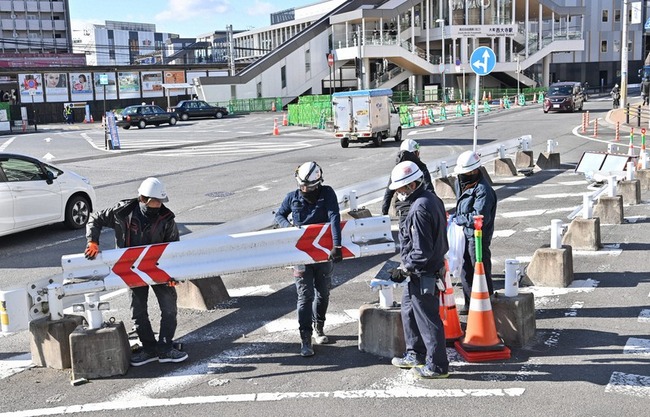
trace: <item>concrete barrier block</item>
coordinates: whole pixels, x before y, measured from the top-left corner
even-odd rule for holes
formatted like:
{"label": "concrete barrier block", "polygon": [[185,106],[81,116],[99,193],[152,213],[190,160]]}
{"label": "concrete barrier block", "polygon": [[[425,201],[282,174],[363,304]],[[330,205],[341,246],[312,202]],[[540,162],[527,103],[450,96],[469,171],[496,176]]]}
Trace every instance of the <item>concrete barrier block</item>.
{"label": "concrete barrier block", "polygon": [[525,151],[521,150],[516,152],[515,159],[515,164],[516,168],[531,168],[535,166],[534,158],[532,149]]}
{"label": "concrete barrier block", "polygon": [[538,159],[536,165],[541,169],[560,169],[560,153],[552,153],[544,152],[539,154]]}
{"label": "concrete barrier block", "polygon": [[479,169],[482,173],[487,182],[491,185],[494,185],[494,183],[490,175],[485,167],[483,165],[479,167]]}
{"label": "concrete barrier block", "polygon": [[597,217],[589,219],[576,218],[569,224],[568,229],[562,238],[562,244],[571,246],[573,249],[580,250],[589,250],[594,251],[599,250],[602,246],[601,242],[600,223],[600,219]]}
{"label": "concrete barrier block", "polygon": [[650,169],[641,169],[637,171],[636,170],[635,176],[639,179],[641,191],[646,191],[650,190]]}
{"label": "concrete barrier block", "polygon": [[623,203],[623,199],[621,195],[614,196],[616,197],[603,196],[599,197],[598,202],[594,207],[593,216],[600,218],[601,224],[622,224],[624,220]]}
{"label": "concrete barrier block", "polygon": [[377,355],[383,357],[390,358],[403,355],[406,349],[405,345],[403,327],[400,308],[380,308],[378,304],[365,304],[359,308],[359,338],[358,345],[360,351]]}
{"label": "concrete barrier block", "polygon": [[131,349],[123,322],[118,322],[99,329],[89,329],[79,326],[69,335],[72,373],[72,379],[83,378],[87,379],[102,378],[126,374],[130,365]]}
{"label": "concrete barrier block", "polygon": [[443,178],[434,178],[434,185],[433,183],[435,193],[442,199],[456,199],[455,190],[455,186],[457,179],[456,177],[445,177]]}
{"label": "concrete barrier block", "polygon": [[534,338],[536,330],[536,321],[535,314],[534,297],[532,293],[520,293],[516,296],[512,297],[506,297],[503,292],[497,291],[491,298],[491,302],[497,331],[507,346],[522,347]]}
{"label": "concrete barrier block", "polygon": [[641,200],[641,188],[639,179],[635,179],[630,181],[628,180],[620,181],[617,187],[617,191],[623,198],[623,204],[635,205],[640,204]]}
{"label": "concrete barrier block", "polygon": [[494,160],[494,176],[517,176],[517,170],[513,162],[510,158],[499,158]]}
{"label": "concrete barrier block", "polygon": [[62,319],[53,321],[46,318],[31,321],[29,325],[30,337],[30,347],[33,363],[37,366],[48,367],[56,369],[66,369],[71,367],[69,336],[84,321],[84,317],[73,315],[67,315]]}
{"label": "concrete barrier block", "polygon": [[178,298],[177,305],[181,308],[186,308],[205,311],[216,308],[218,304],[228,301],[230,297],[226,288],[220,276],[205,278],[182,282],[176,286]]}
{"label": "concrete barrier block", "polygon": [[567,287],[574,279],[572,255],[572,250],[571,246],[564,246],[560,249],[542,248],[536,250],[526,271],[526,278],[536,286],[553,287]]}

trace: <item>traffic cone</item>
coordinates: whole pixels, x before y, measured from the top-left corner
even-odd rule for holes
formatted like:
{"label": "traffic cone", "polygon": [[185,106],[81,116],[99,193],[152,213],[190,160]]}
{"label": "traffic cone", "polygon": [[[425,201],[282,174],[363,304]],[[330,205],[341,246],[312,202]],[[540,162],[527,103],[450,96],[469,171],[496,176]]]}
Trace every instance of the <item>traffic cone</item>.
{"label": "traffic cone", "polygon": [[488,101],[490,101],[491,103],[492,99],[492,94],[490,90],[488,93]]}
{"label": "traffic cone", "polygon": [[283,113],[282,127],[283,126],[288,126],[288,121],[286,115],[286,113]]}
{"label": "traffic cone", "polygon": [[445,290],[443,294],[441,294],[441,300],[439,312],[444,326],[444,332],[447,343],[450,347],[454,342],[463,336],[454,295],[454,290],[450,275],[449,267],[447,259],[445,259]]}
{"label": "traffic cone", "polygon": [[504,109],[504,107],[505,107],[503,98],[499,99],[499,107],[500,109]]}
{"label": "traffic cone", "polygon": [[278,120],[276,117],[274,120],[273,135],[275,136],[279,136]]}
{"label": "traffic cone", "polygon": [[431,123],[429,116],[429,112],[428,109],[425,109],[425,123],[426,125],[430,125]]}
{"label": "traffic cone", "polygon": [[533,97],[532,102],[535,103],[537,102],[537,98],[536,91],[533,95]]}
{"label": "traffic cone", "polygon": [[482,98],[482,101],[485,101],[486,99],[486,91],[484,90]]}
{"label": "traffic cone", "polygon": [[493,360],[510,359],[511,351],[497,335],[496,326],[491,306],[482,258],[482,229],[483,215],[474,216],[475,224],[476,259],[468,317],[465,336],[454,344],[455,348],[462,357],[469,362],[480,362]]}
{"label": "traffic cone", "polygon": [[421,117],[419,126],[426,126],[425,113],[425,112],[423,109],[421,112]]}
{"label": "traffic cone", "polygon": [[94,123],[94,120],[92,114],[90,116],[90,122],[93,123]]}
{"label": "traffic cone", "polygon": [[272,112],[276,112],[276,103],[274,99],[272,102],[271,110]]}

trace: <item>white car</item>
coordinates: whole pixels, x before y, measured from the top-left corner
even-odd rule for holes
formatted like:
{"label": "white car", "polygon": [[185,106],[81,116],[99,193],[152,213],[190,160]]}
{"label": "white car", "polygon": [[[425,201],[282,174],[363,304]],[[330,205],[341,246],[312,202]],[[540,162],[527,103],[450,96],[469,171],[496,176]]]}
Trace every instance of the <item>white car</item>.
{"label": "white car", "polygon": [[63,222],[72,229],[79,229],[85,227],[95,203],[95,192],[88,179],[73,172],[61,169],[40,161],[35,158],[23,155],[4,153],[0,153],[0,237],[5,235],[59,222]]}

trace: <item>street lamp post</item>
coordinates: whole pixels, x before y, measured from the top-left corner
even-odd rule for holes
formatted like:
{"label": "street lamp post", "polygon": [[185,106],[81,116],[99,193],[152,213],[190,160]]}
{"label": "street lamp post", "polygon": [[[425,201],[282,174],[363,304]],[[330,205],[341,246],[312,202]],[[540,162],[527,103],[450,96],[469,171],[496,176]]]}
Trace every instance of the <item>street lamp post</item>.
{"label": "street lamp post", "polygon": [[520,84],[519,80],[520,68],[520,58],[519,54],[516,55],[516,59],[517,67],[516,65],[517,81],[517,99],[519,99],[520,91]]}
{"label": "street lamp post", "polygon": [[444,27],[445,19],[436,19],[436,23],[440,23],[442,38],[442,50],[441,63],[440,67],[442,79],[443,103],[447,103],[446,96],[447,98],[446,91],[446,81],[445,62],[445,38]]}

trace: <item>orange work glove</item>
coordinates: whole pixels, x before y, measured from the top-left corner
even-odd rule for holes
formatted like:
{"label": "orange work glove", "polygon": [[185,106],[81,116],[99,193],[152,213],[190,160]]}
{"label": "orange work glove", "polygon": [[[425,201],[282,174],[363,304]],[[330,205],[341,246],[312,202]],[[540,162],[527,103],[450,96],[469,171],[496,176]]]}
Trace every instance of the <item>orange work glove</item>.
{"label": "orange work glove", "polygon": [[91,260],[95,258],[99,252],[99,247],[97,242],[90,241],[88,243],[84,253],[86,258],[87,259]]}

